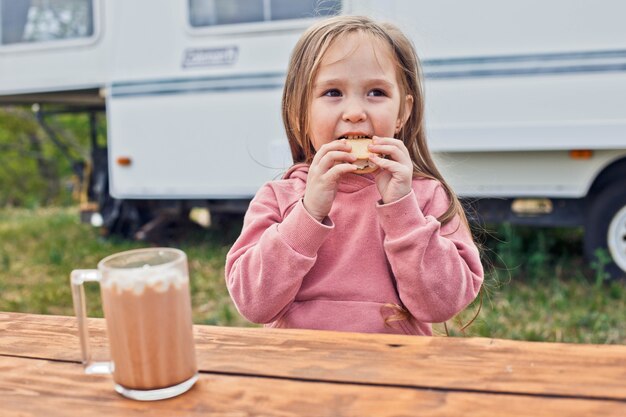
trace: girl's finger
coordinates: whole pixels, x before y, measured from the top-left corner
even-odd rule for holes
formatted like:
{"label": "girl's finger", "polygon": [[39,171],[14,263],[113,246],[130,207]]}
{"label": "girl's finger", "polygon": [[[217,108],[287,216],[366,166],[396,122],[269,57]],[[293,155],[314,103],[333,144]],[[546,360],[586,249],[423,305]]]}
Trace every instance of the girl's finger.
{"label": "girl's finger", "polygon": [[334,182],[338,181],[339,177],[347,173],[353,172],[357,170],[357,166],[349,163],[340,163],[330,168],[325,175],[329,177],[330,180]]}
{"label": "girl's finger", "polygon": [[405,163],[410,162],[410,156],[407,150],[398,148],[398,147],[391,145],[372,145],[367,149],[371,152],[381,155],[385,155],[391,159],[398,162]]}
{"label": "girl's finger", "polygon": [[401,152],[406,154],[408,157],[409,153],[405,145],[401,140],[393,138],[387,138],[374,136],[372,144],[370,147],[375,148],[382,146],[391,147],[397,149]]}
{"label": "girl's finger", "polygon": [[389,155],[391,156],[404,154],[404,150],[401,149],[396,146],[390,145],[370,145],[368,148],[369,151],[375,153],[385,155]]}
{"label": "girl's finger", "polygon": [[394,138],[375,136],[373,136],[372,141],[373,144],[378,145],[390,145],[397,146],[401,148],[406,148],[406,147],[402,141],[402,140]]}
{"label": "girl's finger", "polygon": [[397,173],[404,173],[411,172],[412,168],[400,162],[390,159],[382,158],[377,155],[371,154],[369,160],[384,170],[391,172],[392,174]]}
{"label": "girl's finger", "polygon": [[350,163],[354,162],[357,158],[353,155],[345,151],[329,151],[322,157],[318,164],[319,168],[325,171],[328,170],[339,163],[345,162]]}
{"label": "girl's finger", "polygon": [[312,163],[318,164],[326,154],[332,151],[338,151],[349,152],[351,147],[345,140],[336,140],[325,144],[321,146],[314,156]]}
{"label": "girl's finger", "polygon": [[351,145],[344,139],[340,139],[342,140],[334,140],[323,145],[320,148],[319,152],[327,153],[327,152],[335,150],[340,150],[346,152],[350,151],[351,147]]}

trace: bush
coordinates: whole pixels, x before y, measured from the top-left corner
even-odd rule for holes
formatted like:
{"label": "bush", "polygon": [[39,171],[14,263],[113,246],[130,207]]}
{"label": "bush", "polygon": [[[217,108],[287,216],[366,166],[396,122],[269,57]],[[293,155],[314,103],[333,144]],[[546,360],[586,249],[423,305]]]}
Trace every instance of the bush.
{"label": "bush", "polygon": [[[39,114],[54,133],[54,138],[44,130],[38,121],[37,114],[25,107],[0,108],[0,207],[6,206],[31,208],[52,205],[69,205],[76,201],[79,187],[79,175],[82,175],[82,167],[89,158],[89,125],[86,115],[74,114],[45,115]],[[99,136],[105,135],[103,121],[99,126]]]}

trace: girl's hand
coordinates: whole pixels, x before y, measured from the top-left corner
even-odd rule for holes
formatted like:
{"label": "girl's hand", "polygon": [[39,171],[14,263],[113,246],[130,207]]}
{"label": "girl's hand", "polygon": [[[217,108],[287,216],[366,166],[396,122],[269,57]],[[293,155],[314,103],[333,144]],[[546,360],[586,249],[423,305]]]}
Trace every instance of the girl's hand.
{"label": "girl's hand", "polygon": [[398,200],[408,194],[411,190],[413,167],[411,159],[408,150],[402,141],[398,139],[374,136],[372,144],[369,148],[370,151],[378,154],[387,155],[387,158],[382,158],[376,155],[371,155],[369,159],[380,168],[374,172],[377,187],[381,195],[383,203],[387,204]]}
{"label": "girl's hand", "polygon": [[314,157],[309,169],[305,193],[303,203],[306,210],[316,219],[321,222],[329,213],[336,195],[338,182],[341,176],[346,173],[355,171],[357,167],[351,164],[357,159],[349,153],[351,149],[350,145],[344,140],[334,140],[321,146]]}

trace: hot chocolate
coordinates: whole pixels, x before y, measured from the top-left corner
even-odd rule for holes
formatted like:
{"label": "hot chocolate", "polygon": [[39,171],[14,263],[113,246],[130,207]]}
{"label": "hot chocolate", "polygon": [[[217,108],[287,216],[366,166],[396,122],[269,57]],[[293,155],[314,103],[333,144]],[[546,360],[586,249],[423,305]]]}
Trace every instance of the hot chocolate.
{"label": "hot chocolate", "polygon": [[196,364],[193,335],[189,286],[186,277],[174,270],[164,271],[145,271],[149,276],[141,275],[142,270],[128,272],[134,275],[103,281],[101,287],[104,313],[106,318],[113,368],[113,377],[116,383],[128,389],[139,390],[150,390],[173,386],[189,379],[196,374]]}

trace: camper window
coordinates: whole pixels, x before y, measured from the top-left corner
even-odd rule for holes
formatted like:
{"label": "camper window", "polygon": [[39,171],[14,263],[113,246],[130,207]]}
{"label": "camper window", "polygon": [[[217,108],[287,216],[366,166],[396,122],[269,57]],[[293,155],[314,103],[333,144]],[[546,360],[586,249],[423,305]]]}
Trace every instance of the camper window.
{"label": "camper window", "polygon": [[42,42],[60,40],[91,37],[94,33],[93,0],[0,0],[0,45],[6,45]]}
{"label": "camper window", "polygon": [[309,18],[338,14],[341,9],[341,0],[189,0],[189,21],[192,27],[199,27],[260,22]]}

